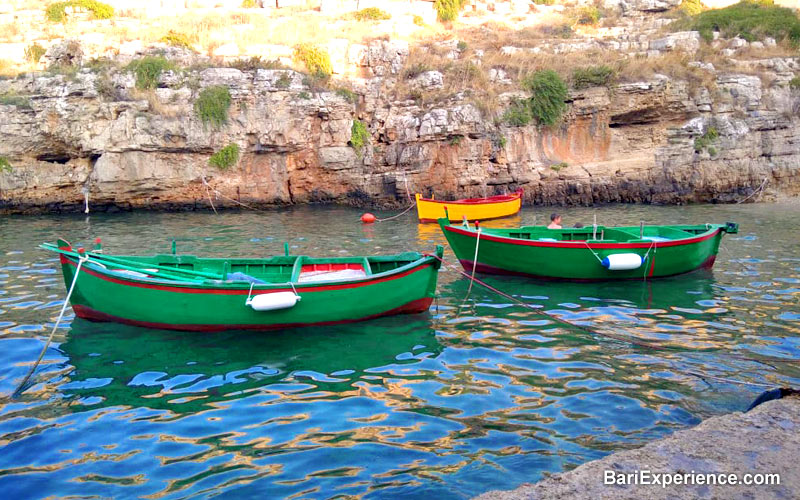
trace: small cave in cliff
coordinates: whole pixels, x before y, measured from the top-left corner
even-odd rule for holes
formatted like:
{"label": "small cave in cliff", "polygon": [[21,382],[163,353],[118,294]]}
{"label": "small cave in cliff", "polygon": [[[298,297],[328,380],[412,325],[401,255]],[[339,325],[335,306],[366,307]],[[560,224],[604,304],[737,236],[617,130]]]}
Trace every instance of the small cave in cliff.
{"label": "small cave in cliff", "polygon": [[661,116],[661,112],[657,109],[653,108],[645,108],[610,116],[608,128],[617,128],[627,126],[651,123],[658,121]]}
{"label": "small cave in cliff", "polygon": [[64,153],[47,153],[36,156],[37,161],[42,161],[51,163],[66,164],[73,158],[69,155]]}

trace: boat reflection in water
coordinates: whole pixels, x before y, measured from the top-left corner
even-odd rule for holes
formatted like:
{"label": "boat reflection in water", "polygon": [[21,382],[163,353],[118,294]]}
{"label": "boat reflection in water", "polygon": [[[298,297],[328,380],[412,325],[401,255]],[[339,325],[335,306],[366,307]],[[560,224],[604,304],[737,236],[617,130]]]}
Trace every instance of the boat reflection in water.
{"label": "boat reflection in water", "polygon": [[102,398],[102,406],[146,407],[183,413],[199,411],[217,402],[240,398],[273,384],[290,382],[304,386],[303,392],[322,390],[329,392],[352,390],[354,384],[367,370],[418,362],[423,358],[439,355],[441,349],[429,319],[385,318],[360,324],[280,330],[269,334],[233,331],[202,335],[196,333],[149,329],[109,323],[95,323],[76,318],[66,340],[60,347],[74,367],[62,389],[67,394],[91,399]]}

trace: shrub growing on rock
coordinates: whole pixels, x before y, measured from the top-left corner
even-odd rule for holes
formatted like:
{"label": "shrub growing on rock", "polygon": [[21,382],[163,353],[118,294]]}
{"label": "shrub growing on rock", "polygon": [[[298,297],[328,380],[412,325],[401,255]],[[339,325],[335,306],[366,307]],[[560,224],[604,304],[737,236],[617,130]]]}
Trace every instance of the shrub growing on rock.
{"label": "shrub growing on rock", "polygon": [[575,19],[578,24],[585,25],[595,25],[598,23],[601,16],[598,8],[593,6],[584,6],[578,10],[575,16]]}
{"label": "shrub growing on rock", "polygon": [[769,37],[779,40],[789,39],[794,45],[800,43],[800,19],[792,9],[775,6],[771,0],[745,0],[725,8],[705,11],[687,19],[678,21],[670,25],[676,30],[694,30],[699,31],[701,36],[708,41],[713,40],[713,31],[719,31],[725,38],[732,38],[738,36],[749,41]]}
{"label": "shrub growing on rock", "polygon": [[238,144],[232,143],[222,148],[211,156],[209,159],[209,165],[213,166],[222,170],[228,169],[239,161],[240,151]]}
{"label": "shrub growing on rock", "polygon": [[214,128],[219,128],[227,122],[228,116],[228,112],[231,102],[231,96],[228,87],[223,85],[206,87],[200,93],[194,104],[194,109],[196,114],[202,121],[205,126],[209,124]]}
{"label": "shrub growing on rock", "polygon": [[359,158],[362,156],[364,147],[369,143],[369,134],[364,123],[359,120],[354,120],[351,129],[351,138],[349,142],[355,151]]}
{"label": "shrub growing on rock", "polygon": [[9,161],[6,157],[0,156],[0,173],[3,172],[10,172],[14,169],[13,168]]}
{"label": "shrub growing on rock", "polygon": [[539,124],[547,126],[552,126],[558,123],[566,107],[565,101],[568,93],[566,84],[556,72],[551,70],[541,70],[526,78],[522,82],[523,87],[533,94],[528,101],[528,106],[531,116],[536,119]]}
{"label": "shrub growing on rock", "polygon": [[332,66],[328,52],[311,44],[300,44],[294,47],[293,58],[297,61],[302,62],[309,72],[317,78],[328,78],[333,72]]}
{"label": "shrub growing on rock", "polygon": [[517,127],[526,126],[533,120],[527,102],[518,99],[511,102],[511,104],[504,114],[503,119],[508,125]]}
{"label": "shrub growing on rock", "polygon": [[391,15],[379,8],[375,7],[368,8],[362,9],[353,13],[354,19],[361,21],[370,21],[387,20],[391,19]]}
{"label": "shrub growing on rock", "polygon": [[34,43],[25,48],[24,53],[25,57],[29,62],[36,63],[40,61],[42,56],[46,53],[46,49],[37,43]]}
{"label": "shrub growing on rock", "polygon": [[[695,151],[699,153],[708,147],[718,138],[718,133],[715,127],[709,127],[705,133],[701,136],[696,138],[694,142],[694,147]],[[716,151],[714,148],[714,153],[711,155],[716,155]]]}
{"label": "shrub growing on rock", "polygon": [[578,68],[573,71],[572,84],[575,89],[582,89],[595,86],[605,86],[609,85],[613,82],[615,75],[614,71],[609,67],[604,65]]}
{"label": "shrub growing on rock", "polygon": [[66,8],[70,7],[77,8],[81,8],[90,11],[94,19],[109,19],[113,17],[114,13],[113,7],[107,4],[93,0],[67,0],[69,1],[57,2],[49,5],[45,12],[46,18],[52,22],[65,22],[67,17],[66,12]]}
{"label": "shrub growing on rock", "polygon": [[164,70],[171,70],[175,67],[173,63],[161,56],[148,56],[140,59],[135,60],[128,64],[127,69],[134,72],[136,77],[136,88],[143,90],[156,88],[161,74]]}
{"label": "shrub growing on rock", "polygon": [[171,30],[161,38],[161,41],[168,44],[172,46],[179,47],[192,50],[192,43],[189,37],[185,34]]}
{"label": "shrub growing on rock", "polygon": [[439,21],[452,21],[456,19],[460,11],[466,3],[466,0],[435,0],[434,7],[437,12],[437,17]]}
{"label": "shrub growing on rock", "polygon": [[789,81],[789,87],[794,90],[796,90],[800,89],[800,77],[796,76]]}
{"label": "shrub growing on rock", "polygon": [[693,16],[699,14],[705,10],[705,7],[701,0],[682,0],[682,1],[679,7],[680,11],[688,15]]}

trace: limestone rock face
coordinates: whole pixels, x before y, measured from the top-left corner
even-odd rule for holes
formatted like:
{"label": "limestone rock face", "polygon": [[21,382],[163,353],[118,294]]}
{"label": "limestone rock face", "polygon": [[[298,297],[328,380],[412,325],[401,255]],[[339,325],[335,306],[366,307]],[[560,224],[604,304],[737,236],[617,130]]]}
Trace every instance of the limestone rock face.
{"label": "limestone rock face", "polygon": [[[0,156],[8,158],[13,170],[0,173],[0,211],[83,210],[85,194],[92,210],[143,208],[208,208],[211,194],[217,207],[234,205],[233,199],[249,205],[318,202],[399,206],[406,204],[406,182],[411,190],[443,197],[482,196],[524,188],[527,204],[587,204],[603,202],[679,203],[740,200],[765,187],[756,198],[800,194],[800,94],[788,85],[799,66],[795,59],[774,58],[750,61],[754,68],[769,76],[770,86],[757,76],[741,73],[716,74],[713,67],[701,69],[715,75],[715,85],[707,87],[658,75],[645,81],[572,91],[564,119],[554,128],[512,127],[487,117],[478,98],[465,92],[430,102],[393,99],[392,86],[396,85],[409,47],[377,39],[352,56],[365,66],[365,78],[351,80],[351,90],[312,88],[302,74],[289,70],[210,68],[187,73],[164,72],[155,91],[135,90],[133,74],[121,71],[104,76],[84,68],[69,76],[39,73],[12,80],[0,80],[0,95],[25,96],[18,104],[0,104]],[[218,129],[200,121],[193,106],[203,87],[225,85],[233,96],[226,123]],[[209,156],[228,144],[238,144],[242,155],[238,164],[224,171],[208,165]],[[429,70],[408,83],[435,92],[446,83],[439,72]],[[692,45],[695,34],[675,34],[657,41],[664,50],[678,50],[681,43]],[[369,132],[364,144],[353,144],[351,134],[357,119]],[[500,108],[529,95],[515,90],[497,96]],[[495,71],[495,82],[501,84],[505,75]]]}

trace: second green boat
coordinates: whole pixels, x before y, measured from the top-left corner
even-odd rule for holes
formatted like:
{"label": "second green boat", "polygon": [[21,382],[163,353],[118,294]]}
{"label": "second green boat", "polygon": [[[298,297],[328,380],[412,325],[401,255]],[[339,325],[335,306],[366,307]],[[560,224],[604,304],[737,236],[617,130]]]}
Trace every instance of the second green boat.
{"label": "second green boat", "polygon": [[738,233],[738,224],[731,222],[724,224],[612,227],[601,226],[578,228],[550,229],[543,226],[529,226],[511,229],[477,228],[465,224],[451,225],[447,219],[438,219],[440,226],[453,251],[465,270],[491,274],[521,275],[546,279],[584,281],[652,278],[676,275],[714,266],[722,234]]}

